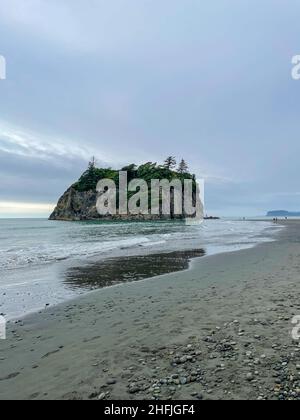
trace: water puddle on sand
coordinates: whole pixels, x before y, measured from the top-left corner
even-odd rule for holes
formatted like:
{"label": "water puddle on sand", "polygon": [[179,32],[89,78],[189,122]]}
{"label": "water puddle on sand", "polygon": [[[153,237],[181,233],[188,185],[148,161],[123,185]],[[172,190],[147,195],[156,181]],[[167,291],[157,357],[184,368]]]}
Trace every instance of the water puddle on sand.
{"label": "water puddle on sand", "polygon": [[156,254],[144,256],[115,258],[109,259],[82,267],[77,267],[69,269],[65,274],[64,285],[72,289],[93,290],[118,284],[141,280],[157,276],[185,270],[189,268],[189,263],[191,259],[205,256],[205,252],[202,248],[197,250],[181,251],[168,253]]}

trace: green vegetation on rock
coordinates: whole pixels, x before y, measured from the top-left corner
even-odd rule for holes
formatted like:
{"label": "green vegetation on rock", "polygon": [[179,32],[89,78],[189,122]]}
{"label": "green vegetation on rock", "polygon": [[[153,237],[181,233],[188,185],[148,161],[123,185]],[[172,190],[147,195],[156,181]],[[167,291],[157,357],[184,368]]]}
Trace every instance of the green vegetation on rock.
{"label": "green vegetation on rock", "polygon": [[[119,171],[127,171],[128,178],[128,182],[134,179],[142,179],[146,181],[149,187],[151,186],[151,180],[156,179],[163,180],[161,179],[166,179],[170,181],[176,179],[184,180],[185,179],[191,179],[195,180],[195,175],[191,175],[188,171],[188,168],[184,161],[182,160],[177,171],[169,168],[168,164],[160,165],[150,162],[138,166],[134,164],[129,165],[119,170],[115,170],[110,168],[96,168],[95,159],[92,159],[87,169],[73,186],[75,190],[80,192],[95,191],[98,182],[102,179],[112,179],[118,187],[119,179]],[[176,160],[172,157],[167,159],[166,162],[172,161],[172,167],[176,165]]]}

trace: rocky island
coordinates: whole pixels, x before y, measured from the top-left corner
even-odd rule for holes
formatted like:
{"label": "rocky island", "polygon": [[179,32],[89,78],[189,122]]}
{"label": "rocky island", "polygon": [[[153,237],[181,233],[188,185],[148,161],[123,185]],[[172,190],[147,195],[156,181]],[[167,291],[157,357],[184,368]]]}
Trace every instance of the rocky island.
{"label": "rocky island", "polygon": [[[187,165],[183,159],[175,170],[176,160],[172,157],[168,157],[163,165],[157,165],[157,163],[148,162],[139,166],[132,164],[119,170],[115,170],[110,168],[97,168],[94,159],[89,163],[88,169],[82,175],[77,182],[70,186],[64,194],[60,198],[55,209],[49,219],[51,220],[70,221],[99,220],[103,219],[120,220],[141,220],[170,219],[183,219],[187,216],[183,210],[182,215],[176,215],[173,210],[174,196],[171,189],[171,214],[167,216],[163,214],[160,205],[160,211],[158,215],[149,214],[125,215],[120,214],[101,216],[98,212],[96,207],[97,199],[99,195],[96,190],[97,185],[100,180],[107,179],[114,181],[118,192],[120,171],[127,172],[128,183],[133,180],[138,179],[146,180],[149,190],[153,179],[172,181],[176,179],[183,181],[187,179],[193,180],[193,205],[196,205],[197,184],[195,175],[189,173]],[[148,201],[150,210],[151,197],[149,193]],[[128,192],[128,200],[134,193]]]}
{"label": "rocky island", "polygon": [[300,217],[300,212],[292,212],[284,210],[278,210],[274,211],[270,211],[267,213],[267,217]]}

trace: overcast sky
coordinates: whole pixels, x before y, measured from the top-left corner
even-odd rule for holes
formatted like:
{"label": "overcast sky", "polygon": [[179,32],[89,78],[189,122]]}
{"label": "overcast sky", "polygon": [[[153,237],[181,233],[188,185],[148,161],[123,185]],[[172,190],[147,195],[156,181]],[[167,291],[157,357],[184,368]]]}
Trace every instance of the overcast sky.
{"label": "overcast sky", "polygon": [[208,212],[223,215],[259,215],[273,209],[300,210],[299,160],[300,152],[299,127],[300,83],[291,78],[292,57],[300,52],[300,0],[0,0],[0,54],[7,60],[7,80],[0,80],[0,216],[16,215],[21,216],[47,215],[59,197],[80,175],[92,155],[96,155],[99,165],[119,166],[127,163],[160,162],[169,154],[185,158],[197,176],[206,178],[206,203]]}

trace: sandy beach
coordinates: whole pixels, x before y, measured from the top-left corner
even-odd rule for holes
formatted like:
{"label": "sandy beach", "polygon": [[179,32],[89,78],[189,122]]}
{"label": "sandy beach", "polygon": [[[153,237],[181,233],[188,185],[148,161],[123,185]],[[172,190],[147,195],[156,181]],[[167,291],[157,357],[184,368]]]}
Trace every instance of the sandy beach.
{"label": "sandy beach", "polygon": [[300,346],[291,336],[292,318],[300,313],[299,289],[300,271],[300,222],[289,221],[273,242],[261,244],[251,249],[192,260],[189,270],[169,274],[135,282],[102,289],[70,302],[28,317],[17,323],[9,323],[7,341],[0,341],[0,399],[175,399],[252,399],[300,399]]}

